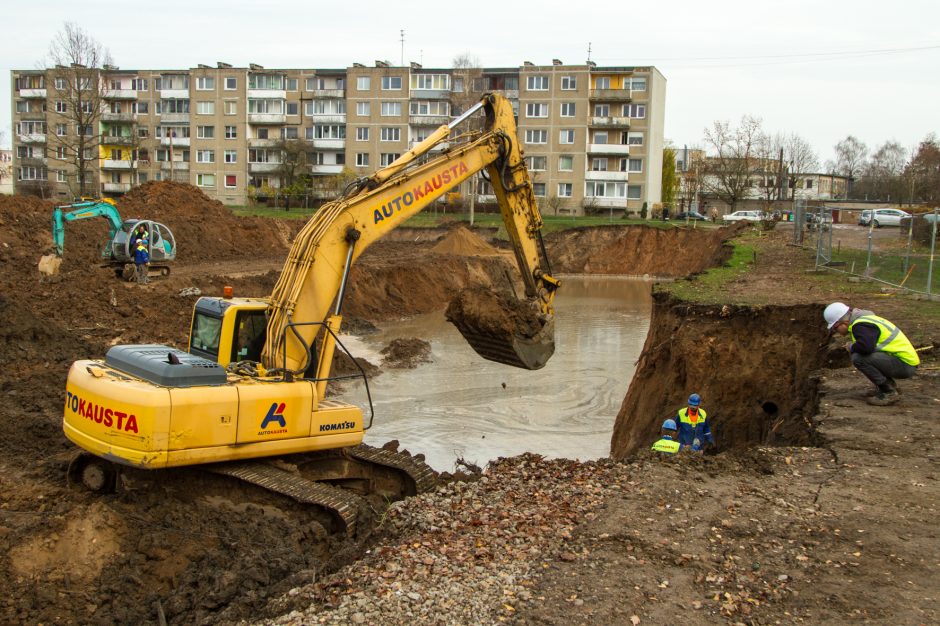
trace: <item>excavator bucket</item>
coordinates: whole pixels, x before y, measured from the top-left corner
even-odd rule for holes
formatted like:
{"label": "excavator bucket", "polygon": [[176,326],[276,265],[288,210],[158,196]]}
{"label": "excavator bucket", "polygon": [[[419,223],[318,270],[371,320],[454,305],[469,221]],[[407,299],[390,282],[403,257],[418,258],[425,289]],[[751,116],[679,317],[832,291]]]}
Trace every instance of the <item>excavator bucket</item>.
{"label": "excavator bucket", "polygon": [[470,288],[462,291],[451,301],[446,312],[446,317],[458,330],[473,349],[485,359],[529,370],[542,369],[554,352],[554,317],[542,315],[535,302],[516,299],[508,294],[502,294],[479,288]]}

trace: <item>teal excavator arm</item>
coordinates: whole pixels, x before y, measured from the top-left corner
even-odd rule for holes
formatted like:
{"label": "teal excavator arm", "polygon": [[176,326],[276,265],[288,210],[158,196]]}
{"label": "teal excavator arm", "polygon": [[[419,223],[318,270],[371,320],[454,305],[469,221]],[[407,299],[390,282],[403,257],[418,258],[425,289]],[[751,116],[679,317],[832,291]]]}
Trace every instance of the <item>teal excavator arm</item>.
{"label": "teal excavator arm", "polygon": [[100,200],[90,200],[56,207],[53,212],[52,227],[53,238],[56,254],[62,256],[64,248],[64,222],[97,217],[103,217],[109,222],[109,229],[108,242],[112,241],[122,224],[121,216],[112,202]]}

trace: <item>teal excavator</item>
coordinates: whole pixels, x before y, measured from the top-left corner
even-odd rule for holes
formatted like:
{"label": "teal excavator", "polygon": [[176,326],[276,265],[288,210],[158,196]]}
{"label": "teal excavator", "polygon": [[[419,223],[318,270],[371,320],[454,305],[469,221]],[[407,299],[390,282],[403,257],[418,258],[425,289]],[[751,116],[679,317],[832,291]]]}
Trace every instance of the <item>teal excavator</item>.
{"label": "teal excavator", "polygon": [[101,217],[105,219],[109,226],[108,239],[101,247],[102,266],[112,268],[118,277],[128,278],[133,275],[135,233],[143,226],[151,260],[149,268],[151,275],[166,276],[170,271],[168,263],[176,259],[176,241],[170,229],[164,224],[144,219],[122,219],[113,201],[109,199],[82,199],[81,201],[66,205],[57,206],[53,211],[52,231],[56,257],[62,257],[64,250],[65,222]]}

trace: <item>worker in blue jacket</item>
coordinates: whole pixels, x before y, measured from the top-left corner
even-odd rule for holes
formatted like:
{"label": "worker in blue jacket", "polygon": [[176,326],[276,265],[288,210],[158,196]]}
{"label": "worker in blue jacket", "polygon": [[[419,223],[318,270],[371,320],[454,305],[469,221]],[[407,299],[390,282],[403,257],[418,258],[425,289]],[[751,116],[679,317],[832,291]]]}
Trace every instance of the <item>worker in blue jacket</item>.
{"label": "worker in blue jacket", "polygon": [[678,441],[683,446],[689,446],[695,453],[716,445],[707,419],[706,411],[701,407],[701,399],[698,393],[692,393],[688,400],[688,407],[678,410],[676,419],[678,426]]}
{"label": "worker in blue jacket", "polygon": [[651,448],[652,450],[669,456],[677,454],[682,447],[677,438],[677,425],[675,419],[668,419],[663,422],[661,429],[661,438],[654,443]]}
{"label": "worker in blue jacket", "polygon": [[142,239],[137,242],[134,253],[134,257],[136,268],[138,284],[145,284],[149,282],[148,269],[150,258],[146,239]]}

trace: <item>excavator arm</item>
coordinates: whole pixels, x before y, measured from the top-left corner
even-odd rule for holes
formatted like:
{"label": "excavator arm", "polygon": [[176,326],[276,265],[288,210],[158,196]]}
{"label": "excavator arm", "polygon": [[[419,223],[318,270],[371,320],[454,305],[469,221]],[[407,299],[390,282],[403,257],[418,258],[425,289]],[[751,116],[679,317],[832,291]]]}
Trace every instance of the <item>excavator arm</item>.
{"label": "excavator arm", "polygon": [[[58,206],[53,210],[52,227],[53,239],[56,255],[61,256],[64,250],[64,222],[99,217],[103,217],[108,221],[109,229],[108,242],[112,241],[115,235],[122,225],[122,221],[117,209],[111,201],[105,200],[92,200],[66,205]],[[108,255],[108,246],[104,247],[104,256]]]}
{"label": "excavator arm", "polygon": [[[542,222],[518,141],[511,103],[500,95],[486,94],[479,104],[371,177],[354,182],[343,197],[322,207],[297,235],[271,299],[266,342],[261,361],[267,370],[279,370],[289,376],[309,369],[313,342],[321,332],[322,342],[316,358],[319,397],[323,397],[332,360],[335,336],[340,327],[345,289],[352,263],[373,243],[477,172],[486,170],[494,189],[521,275],[527,304],[536,309],[542,325],[541,333],[521,339],[544,347],[534,359],[509,346],[492,347],[475,324],[456,325],[476,350],[486,358],[531,369],[542,367],[553,349],[553,297],[559,282],[553,279],[540,235]],[[472,139],[422,163],[420,158],[449,136],[454,127],[481,108],[486,114],[485,129]]]}

